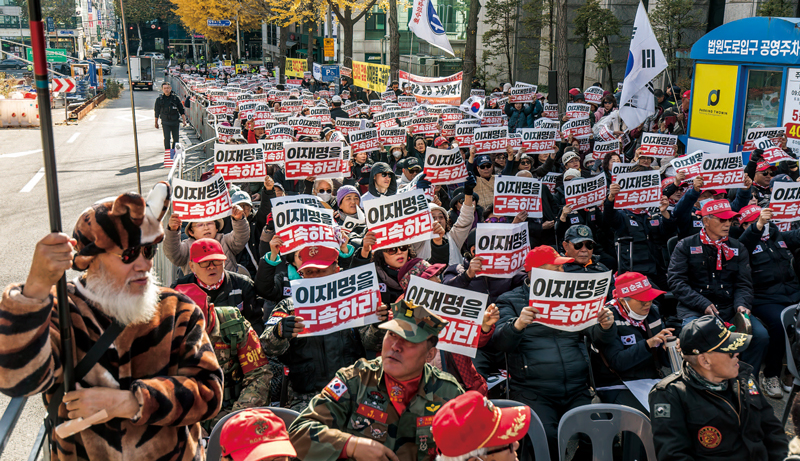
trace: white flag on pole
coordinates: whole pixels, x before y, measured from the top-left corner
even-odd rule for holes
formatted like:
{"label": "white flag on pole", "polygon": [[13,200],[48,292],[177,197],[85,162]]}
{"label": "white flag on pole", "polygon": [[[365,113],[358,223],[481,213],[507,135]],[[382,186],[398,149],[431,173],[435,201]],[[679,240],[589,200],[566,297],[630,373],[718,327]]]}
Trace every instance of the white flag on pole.
{"label": "white flag on pole", "polygon": [[431,0],[415,0],[413,6],[412,15],[408,25],[409,29],[419,38],[426,41],[432,45],[454,56],[454,53],[445,32],[445,28],[440,20]]}
{"label": "white flag on pole", "polygon": [[655,104],[652,86],[649,85],[650,81],[667,68],[667,63],[662,51],[654,34],[645,9],[640,1],[635,20],[620,103],[620,115],[629,128],[636,127],[655,111]]}

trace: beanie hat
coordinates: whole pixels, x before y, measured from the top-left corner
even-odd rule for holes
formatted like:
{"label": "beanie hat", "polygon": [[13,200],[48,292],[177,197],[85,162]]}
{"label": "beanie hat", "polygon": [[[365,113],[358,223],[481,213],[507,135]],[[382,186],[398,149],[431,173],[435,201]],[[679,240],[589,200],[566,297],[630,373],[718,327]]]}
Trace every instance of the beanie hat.
{"label": "beanie hat", "polygon": [[147,244],[159,243],[163,240],[164,232],[161,221],[170,205],[171,189],[169,183],[163,181],[156,184],[146,200],[137,193],[125,193],[116,198],[103,199],[84,210],[77,222],[73,231],[73,237],[77,240],[76,253],[73,259],[73,269],[82,271],[88,268],[95,256],[117,247],[125,249]]}
{"label": "beanie hat", "polygon": [[577,154],[573,151],[565,153],[562,157],[562,164],[566,166],[572,159],[579,158],[579,155]]}
{"label": "beanie hat", "polygon": [[563,176],[565,181],[567,177],[577,178],[581,177],[580,171],[576,169],[571,168],[566,170]]}
{"label": "beanie hat", "polygon": [[360,197],[360,193],[356,187],[349,185],[344,185],[337,190],[336,196],[337,206],[341,206],[342,201],[346,195],[353,193]]}

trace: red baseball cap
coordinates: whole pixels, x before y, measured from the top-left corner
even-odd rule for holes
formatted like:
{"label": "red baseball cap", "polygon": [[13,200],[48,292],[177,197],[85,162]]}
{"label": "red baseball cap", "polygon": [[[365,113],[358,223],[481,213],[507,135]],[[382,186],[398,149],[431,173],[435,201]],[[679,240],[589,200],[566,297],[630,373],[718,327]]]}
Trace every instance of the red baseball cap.
{"label": "red baseball cap", "polygon": [[268,409],[253,408],[238,412],[225,422],[220,434],[220,443],[222,455],[232,457],[234,461],[259,461],[269,457],[285,456],[296,457],[296,451],[290,441],[284,421]]}
{"label": "red baseball cap", "polygon": [[313,268],[322,269],[328,268],[332,264],[338,260],[339,250],[325,246],[318,246],[314,245],[305,247],[298,251],[299,256],[302,263],[298,270],[299,271],[309,267]]}
{"label": "red baseball cap", "polygon": [[574,258],[562,257],[558,254],[556,250],[550,246],[542,245],[531,250],[525,258],[525,270],[529,271],[533,268],[537,268],[545,264],[551,264],[560,265],[574,261]]}
{"label": "red baseball cap", "polygon": [[773,165],[766,161],[759,161],[757,164],[756,170],[759,172],[768,170],[769,169],[777,169],[777,167]]}
{"label": "red baseball cap", "polygon": [[469,391],[443,404],[433,418],[432,433],[437,447],[444,456],[457,457],[485,447],[497,447],[518,441],[526,435],[530,425],[531,411],[528,406],[519,406],[499,409],[489,400],[476,391]]}
{"label": "red baseball cap", "polygon": [[207,238],[196,240],[190,247],[190,258],[191,262],[198,263],[215,260],[226,260],[227,258],[219,241],[218,240]]}
{"label": "red baseball cap", "polygon": [[712,215],[724,219],[730,219],[738,216],[738,214],[731,209],[730,202],[726,199],[722,199],[718,200],[713,200],[704,204],[700,213],[701,216],[707,216]]}
{"label": "red baseball cap", "polygon": [[439,147],[443,144],[448,142],[447,139],[441,136],[438,136],[434,141],[434,146],[438,148]]}
{"label": "red baseball cap", "polygon": [[753,204],[755,205],[749,205],[742,208],[739,213],[739,222],[742,223],[750,222],[754,221],[759,218],[762,209],[760,206]]}
{"label": "red baseball cap", "polygon": [[627,272],[615,278],[615,289],[612,295],[617,299],[629,297],[644,302],[649,302],[666,292],[652,288],[652,287],[647,277],[639,273],[633,272]]}
{"label": "red baseball cap", "polygon": [[568,93],[573,96],[580,94],[580,89],[576,88],[571,88]]}
{"label": "red baseball cap", "polygon": [[688,90],[683,93],[682,98],[689,98],[691,94],[691,92],[692,91]]}

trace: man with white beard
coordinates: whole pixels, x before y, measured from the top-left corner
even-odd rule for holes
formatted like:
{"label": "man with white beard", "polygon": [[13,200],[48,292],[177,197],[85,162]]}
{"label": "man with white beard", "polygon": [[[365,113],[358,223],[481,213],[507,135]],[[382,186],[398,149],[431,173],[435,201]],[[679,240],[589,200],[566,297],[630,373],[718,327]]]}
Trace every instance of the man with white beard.
{"label": "man with white beard", "polygon": [[[58,423],[90,417],[105,409],[107,417],[67,439],[50,430],[51,459],[88,460],[156,459],[193,460],[205,459],[199,422],[216,416],[222,401],[222,374],[205,330],[205,322],[201,310],[182,294],[158,287],[151,271],[157,244],[164,238],[161,219],[169,206],[170,186],[164,182],[157,184],[146,201],[134,192],[97,202],[81,214],[71,239],[64,233],[51,233],[37,243],[27,281],[5,288],[0,305],[0,392],[13,397],[44,392],[50,415],[57,412]],[[85,272],[68,285],[77,390],[63,394],[63,371],[55,284],[69,267]],[[81,362],[105,333],[114,340],[102,352],[82,377],[77,370],[88,365]]]}

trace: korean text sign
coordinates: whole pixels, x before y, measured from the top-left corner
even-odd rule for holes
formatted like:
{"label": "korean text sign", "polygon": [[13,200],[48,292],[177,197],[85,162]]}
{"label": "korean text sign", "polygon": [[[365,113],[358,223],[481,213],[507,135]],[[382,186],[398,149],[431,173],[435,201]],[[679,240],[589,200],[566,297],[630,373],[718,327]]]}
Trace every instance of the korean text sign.
{"label": "korean text sign", "polygon": [[524,265],[524,261],[530,249],[528,226],[526,222],[515,224],[478,224],[476,229],[475,256],[482,259],[482,271],[478,275],[500,278],[512,278]]}
{"label": "korean text sign", "polygon": [[542,218],[542,214],[541,191],[542,183],[539,179],[513,176],[499,176],[495,178],[494,186],[493,211],[495,215],[502,216],[514,216],[523,211],[527,212],[529,218]]}
{"label": "korean text sign", "polygon": [[394,247],[429,240],[432,236],[433,222],[428,204],[423,191],[418,189],[413,189],[394,195],[375,198],[363,202],[368,229],[376,234],[376,244],[372,246],[373,250]]}
{"label": "korean text sign", "polygon": [[742,188],[744,184],[744,175],[742,153],[740,152],[730,153],[714,154],[704,153],[700,168],[700,173],[704,182],[703,189],[719,189]]}
{"label": "korean text sign", "polygon": [[579,210],[601,205],[606,197],[605,175],[600,174],[589,178],[575,178],[564,182],[564,186],[567,206],[571,206],[573,212]]}
{"label": "korean text sign", "polygon": [[465,181],[468,176],[464,159],[458,148],[447,150],[430,147],[426,149],[424,171],[426,175],[426,179],[435,185],[443,185],[460,183]]}
{"label": "korean text sign", "polygon": [[659,206],[662,193],[660,186],[661,182],[659,172],[657,171],[641,171],[632,173],[624,173],[617,175],[615,181],[620,187],[620,191],[616,196],[614,203],[614,209],[630,209],[656,207]]}
{"label": "korean text sign", "polygon": [[480,336],[480,330],[484,313],[487,306],[488,298],[487,294],[448,286],[430,281],[423,278],[412,275],[405,293],[405,299],[412,301],[415,305],[422,306],[445,319],[449,322],[445,329],[439,335],[438,349],[468,356],[475,358]]}
{"label": "korean text sign", "polygon": [[317,245],[339,248],[333,227],[334,223],[332,210],[299,203],[287,203],[274,208],[272,212],[275,223],[276,234],[283,242],[279,253],[283,255],[288,254],[310,245]]}
{"label": "korean text sign", "polygon": [[776,182],[772,189],[769,207],[773,210],[773,221],[790,222],[800,220],[800,183],[794,182]]}
{"label": "korean text sign", "polygon": [[318,179],[341,178],[342,174],[343,150],[341,142],[314,142],[310,143],[284,143],[286,179],[304,179],[308,177],[314,177]]}
{"label": "korean text sign", "polygon": [[670,161],[670,163],[676,172],[684,172],[686,175],[685,179],[688,180],[700,174],[700,166],[703,156],[703,151],[699,150],[690,154],[678,157]]}
{"label": "korean text sign", "polygon": [[261,144],[246,144],[234,145],[220,144],[216,143],[214,148],[215,156],[214,173],[221,173],[226,182],[247,182],[263,180],[266,173],[266,165],[263,154],[263,149]]}
{"label": "korean text sign", "polygon": [[476,154],[499,153],[505,152],[508,142],[508,131],[507,127],[487,127],[485,128],[475,128],[473,134],[473,140],[476,150]]}
{"label": "korean text sign", "polygon": [[173,211],[183,222],[204,222],[226,217],[231,214],[231,203],[229,194],[223,177],[220,173],[216,173],[210,178],[201,182],[188,181],[176,178],[172,179],[173,195]]}
{"label": "korean text sign", "polygon": [[580,331],[596,323],[598,314],[604,306],[609,286],[611,272],[588,274],[559,272],[533,268],[530,273],[529,305],[536,308],[539,312],[533,321],[555,329],[566,331]]}
{"label": "korean text sign", "polygon": [[324,277],[294,280],[290,281],[295,315],[302,317],[305,329],[297,336],[301,337],[323,335],[347,329],[360,327],[378,322],[377,310],[380,303],[380,290],[375,270],[375,265],[371,264]]}
{"label": "korean text sign", "polygon": [[662,134],[654,133],[644,133],[642,137],[642,144],[641,146],[642,152],[641,156],[647,156],[655,158],[670,158],[674,157],[677,151],[677,147],[678,139],[677,135]]}

